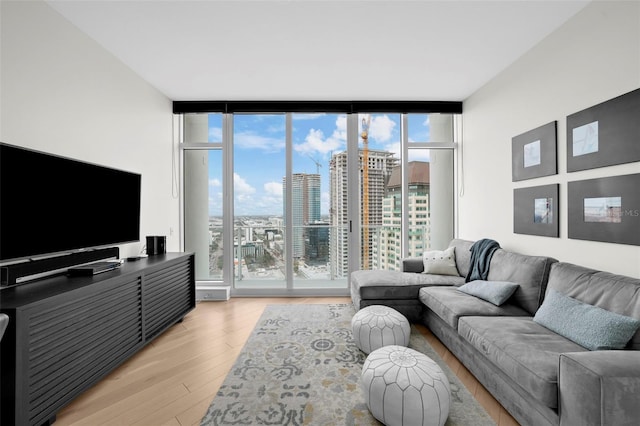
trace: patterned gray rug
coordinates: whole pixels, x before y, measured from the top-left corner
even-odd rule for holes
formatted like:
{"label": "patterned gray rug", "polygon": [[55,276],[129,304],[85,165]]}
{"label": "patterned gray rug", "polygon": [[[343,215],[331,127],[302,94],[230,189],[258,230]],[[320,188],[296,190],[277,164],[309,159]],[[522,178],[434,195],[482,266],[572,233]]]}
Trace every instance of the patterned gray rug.
{"label": "patterned gray rug", "polygon": [[[369,413],[360,386],[361,369],[366,356],[353,343],[350,322],[355,310],[349,303],[326,305],[268,305],[231,370],[202,420],[200,425],[380,425]],[[451,394],[450,413],[446,425],[496,425],[489,416],[419,332],[412,327],[409,347],[423,352],[439,364],[450,380]]]}

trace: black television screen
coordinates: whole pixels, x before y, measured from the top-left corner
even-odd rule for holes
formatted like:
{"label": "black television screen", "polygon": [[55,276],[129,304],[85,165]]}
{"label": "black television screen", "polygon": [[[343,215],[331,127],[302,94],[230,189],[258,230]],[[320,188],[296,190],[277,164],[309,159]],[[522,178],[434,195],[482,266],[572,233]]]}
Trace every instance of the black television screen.
{"label": "black television screen", "polygon": [[37,257],[44,255],[130,242],[139,241],[141,175],[14,146],[0,143],[0,262],[6,263],[10,260]]}

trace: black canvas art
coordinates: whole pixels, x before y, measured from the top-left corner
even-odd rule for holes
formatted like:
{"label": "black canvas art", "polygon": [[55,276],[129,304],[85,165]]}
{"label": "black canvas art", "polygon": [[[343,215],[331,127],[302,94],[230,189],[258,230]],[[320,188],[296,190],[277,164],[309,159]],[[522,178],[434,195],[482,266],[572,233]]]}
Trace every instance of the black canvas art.
{"label": "black canvas art", "polygon": [[625,175],[571,182],[568,183],[568,238],[636,245],[640,245],[640,181],[640,174]]}
{"label": "black canvas art", "polygon": [[517,181],[544,176],[553,175],[557,173],[557,142],[556,138],[557,134],[557,121],[552,122],[512,138],[512,181]]}
{"label": "black canvas art", "polygon": [[559,188],[559,184],[551,184],[542,186],[514,189],[514,233],[554,237],[559,237],[559,222],[558,213],[559,203],[558,198]]}
{"label": "black canvas art", "polygon": [[628,93],[571,115],[567,116],[567,171],[571,172],[613,165],[640,161],[640,88]]}

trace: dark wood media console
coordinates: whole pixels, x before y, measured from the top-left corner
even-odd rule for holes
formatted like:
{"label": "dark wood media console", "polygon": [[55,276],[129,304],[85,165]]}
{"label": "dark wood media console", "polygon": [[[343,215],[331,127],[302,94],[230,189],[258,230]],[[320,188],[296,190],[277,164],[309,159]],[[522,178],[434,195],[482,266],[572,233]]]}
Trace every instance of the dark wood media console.
{"label": "dark wood media console", "polygon": [[0,345],[0,425],[41,425],[53,422],[58,411],[81,393],[97,382],[172,325],[182,320],[185,315],[195,307],[195,288],[194,255],[190,253],[169,253],[124,263],[121,268],[89,277],[58,276],[15,287],[0,290],[0,311],[10,316],[10,322]]}

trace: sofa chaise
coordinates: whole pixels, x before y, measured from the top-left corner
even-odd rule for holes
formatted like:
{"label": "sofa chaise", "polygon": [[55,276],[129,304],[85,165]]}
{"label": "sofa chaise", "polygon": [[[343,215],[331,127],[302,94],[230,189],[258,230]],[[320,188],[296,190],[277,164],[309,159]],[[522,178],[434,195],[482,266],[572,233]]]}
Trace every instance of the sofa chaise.
{"label": "sofa chaise", "polygon": [[[448,248],[454,247],[457,276],[424,274],[423,258],[411,258],[403,260],[403,271],[355,271],[351,277],[351,296],[356,310],[372,304],[383,304],[399,310],[411,321],[425,324],[522,425],[640,425],[640,351],[640,280],[561,262],[548,257],[524,255],[501,249],[494,251],[486,281],[517,283],[516,291],[503,303],[498,305],[462,291],[469,271],[471,241],[453,240]],[[620,329],[623,336],[613,343]],[[577,319],[570,315],[586,315]],[[610,346],[620,350],[608,350]]]}

